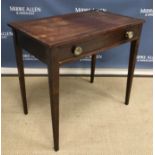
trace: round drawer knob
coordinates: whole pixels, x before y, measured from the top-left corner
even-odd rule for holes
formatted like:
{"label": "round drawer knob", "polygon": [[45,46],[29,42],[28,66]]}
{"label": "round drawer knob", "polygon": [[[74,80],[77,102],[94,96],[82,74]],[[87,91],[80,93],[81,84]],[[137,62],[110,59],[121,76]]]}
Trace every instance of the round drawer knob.
{"label": "round drawer knob", "polygon": [[132,31],[127,31],[125,36],[127,37],[125,38],[132,39],[134,36],[134,32]]}
{"label": "round drawer knob", "polygon": [[82,47],[78,46],[76,48],[75,46],[74,52],[73,52],[75,56],[80,56],[78,55],[82,54],[83,50]]}

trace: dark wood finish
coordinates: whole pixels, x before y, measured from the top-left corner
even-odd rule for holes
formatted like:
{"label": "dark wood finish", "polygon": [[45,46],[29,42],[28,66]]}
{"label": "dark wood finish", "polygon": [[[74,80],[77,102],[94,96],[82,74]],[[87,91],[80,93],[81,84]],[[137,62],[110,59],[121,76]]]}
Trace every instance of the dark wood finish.
{"label": "dark wood finish", "polygon": [[54,149],[57,151],[59,148],[59,66],[64,63],[80,59],[80,58],[88,55],[92,55],[91,70],[91,77],[90,81],[93,82],[94,78],[96,55],[99,51],[108,49],[119,45],[124,43],[131,42],[131,51],[129,65],[129,70],[127,84],[126,97],[125,104],[129,104],[129,99],[134,69],[136,61],[136,57],[139,43],[141,30],[144,20],[133,18],[112,13],[108,12],[94,11],[87,11],[89,12],[75,13],[51,17],[28,21],[15,22],[8,24],[14,31],[14,41],[16,52],[17,64],[19,75],[22,96],[23,102],[24,112],[27,113],[26,95],[25,90],[24,75],[22,57],[22,53],[21,48],[28,50],[32,54],[47,65],[48,70],[51,110],[53,129],[54,145]]}
{"label": "dark wood finish", "polygon": [[136,62],[136,58],[138,50],[139,42],[139,40],[135,40],[131,42],[130,56],[129,61],[128,71],[127,86],[126,91],[125,104],[128,105],[129,103],[130,94],[131,90],[132,83],[134,70]]}
{"label": "dark wood finish", "polygon": [[95,70],[96,58],[96,54],[94,54],[93,56],[92,54],[91,63],[91,73],[90,82],[93,83],[94,81]]}
{"label": "dark wood finish", "polygon": [[14,48],[15,47],[16,62],[17,62],[18,73],[20,85],[21,95],[23,103],[23,106],[24,114],[28,114],[27,102],[26,95],[25,83],[24,74],[23,60],[22,55],[22,48],[21,48],[19,43],[18,40],[19,42],[18,36],[15,30],[13,30]]}
{"label": "dark wood finish", "polygon": [[18,31],[19,44],[21,45],[23,49],[27,50],[29,53],[33,55],[37,58],[44,63],[48,64],[47,63],[47,55],[46,51],[47,47],[45,45],[41,44],[40,43],[39,41],[34,39],[28,35],[23,33],[23,32]]}
{"label": "dark wood finish", "polygon": [[142,24],[142,20],[115,14],[107,12],[88,11],[88,12],[77,13],[58,16],[46,18],[22,22],[17,22],[9,24],[12,27],[19,30],[46,45],[53,46],[62,44],[66,44],[66,42],[72,43],[74,39],[75,41],[80,40],[86,38],[93,38],[97,35],[99,35],[102,33],[106,33],[110,31],[115,31],[119,29],[127,26],[131,27],[138,24]]}
{"label": "dark wood finish", "polygon": [[142,25],[140,25],[139,30],[139,37],[138,39],[131,42],[130,51],[129,63],[128,68],[128,73],[127,84],[126,91],[125,104],[127,105],[129,104],[129,100],[131,91],[132,84],[134,71],[136,63],[136,58],[138,51],[140,39],[140,37],[142,29]]}
{"label": "dark wood finish", "polygon": [[[102,50],[103,48],[106,49],[117,46],[123,43],[129,42],[129,40],[129,39],[125,37],[125,33],[128,31],[133,31],[135,34],[133,38],[130,41],[133,40],[137,39],[139,35],[139,26],[141,25],[137,25],[135,26],[131,26],[129,29],[129,26],[124,27],[120,29],[117,29],[117,31],[106,32],[98,35],[93,38],[92,37],[80,40],[78,40],[74,41],[74,40],[70,43],[62,44],[64,45],[59,45],[59,50],[58,54],[59,60],[61,63],[65,63],[71,60],[79,59],[81,57],[88,55],[90,55],[90,53],[95,51],[95,53],[96,53]],[[79,57],[75,57],[73,53],[73,47],[75,46],[79,46],[83,48],[83,52]]]}
{"label": "dark wood finish", "polygon": [[49,49],[48,51],[48,66],[49,82],[49,88],[50,96],[51,110],[52,120],[53,130],[54,144],[54,148],[56,152],[59,148],[59,64],[56,57],[56,51],[52,52]]}

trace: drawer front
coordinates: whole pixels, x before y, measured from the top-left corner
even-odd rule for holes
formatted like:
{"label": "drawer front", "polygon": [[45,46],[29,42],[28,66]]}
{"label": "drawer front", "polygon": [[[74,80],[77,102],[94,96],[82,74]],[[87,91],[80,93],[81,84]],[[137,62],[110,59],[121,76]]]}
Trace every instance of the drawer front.
{"label": "drawer front", "polygon": [[63,63],[64,62],[75,59],[77,59],[83,56],[91,54],[95,51],[104,50],[116,46],[120,44],[134,40],[138,38],[140,34],[140,25],[136,25],[134,26],[128,26],[124,28],[119,29],[114,31],[112,31],[92,37],[86,39],[82,39],[79,41],[74,42],[74,41],[66,45],[66,44],[59,47],[58,48],[59,61]]}

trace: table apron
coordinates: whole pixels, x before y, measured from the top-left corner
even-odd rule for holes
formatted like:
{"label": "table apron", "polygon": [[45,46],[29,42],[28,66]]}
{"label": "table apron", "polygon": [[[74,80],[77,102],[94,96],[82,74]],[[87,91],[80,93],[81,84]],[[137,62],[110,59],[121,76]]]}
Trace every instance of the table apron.
{"label": "table apron", "polygon": [[[101,52],[101,50],[106,50],[113,47],[117,46],[124,43],[130,42],[134,40],[137,40],[140,36],[140,25],[136,25],[132,26],[128,26],[124,28],[114,31],[112,31],[102,34],[97,35],[84,40],[82,37],[80,41],[73,41],[70,43],[62,45],[57,47],[58,54],[58,58],[60,63],[64,63],[70,61],[76,60],[84,56],[85,56]],[[83,50],[83,52],[78,56],[74,55],[74,50],[77,46],[82,48]],[[125,35],[127,31],[133,31],[134,33],[134,37],[131,39],[126,38]]]}
{"label": "table apron", "polygon": [[18,34],[18,41],[21,47],[27,51],[31,54],[35,56],[37,58],[44,63],[46,63],[46,65],[48,61],[47,58],[47,50],[48,48],[46,46],[35,39],[34,39],[23,33],[19,31]]}
{"label": "table apron", "polygon": [[[76,40],[66,43],[62,44],[50,49],[49,51],[49,47],[35,39],[22,32],[18,31],[18,41],[21,47],[26,50],[40,60],[46,64],[48,64],[48,53],[46,52],[55,52],[55,48],[56,50],[56,56],[59,63],[62,64],[71,61],[77,60],[85,56],[95,54],[113,47],[118,46],[118,45],[136,40],[140,37],[140,29],[141,25],[130,25],[123,28],[119,29],[115,31],[111,31],[106,33],[95,35],[86,39],[87,38],[81,38],[80,40]],[[76,46],[82,47],[83,51],[79,56],[75,56],[74,54],[74,50]],[[131,39],[126,38],[125,35],[127,31],[133,31],[135,36]]]}

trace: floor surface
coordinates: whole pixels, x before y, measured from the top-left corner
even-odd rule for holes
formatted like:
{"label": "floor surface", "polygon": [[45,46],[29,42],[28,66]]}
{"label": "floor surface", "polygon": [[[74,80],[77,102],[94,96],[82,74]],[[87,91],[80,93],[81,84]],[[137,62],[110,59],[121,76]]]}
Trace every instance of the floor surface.
{"label": "floor surface", "polygon": [[29,114],[24,116],[23,112],[19,86],[17,77],[2,77],[2,154],[5,155],[82,155],[152,155],[152,78],[134,78],[130,102],[128,106],[124,105],[124,101],[126,84],[126,78],[122,77],[96,77],[93,84],[89,83],[89,77],[61,77],[60,80],[60,149],[58,152],[54,152],[53,147],[52,126],[51,122],[50,107],[48,85],[48,81],[47,77],[26,77],[27,95]]}

